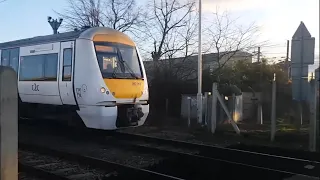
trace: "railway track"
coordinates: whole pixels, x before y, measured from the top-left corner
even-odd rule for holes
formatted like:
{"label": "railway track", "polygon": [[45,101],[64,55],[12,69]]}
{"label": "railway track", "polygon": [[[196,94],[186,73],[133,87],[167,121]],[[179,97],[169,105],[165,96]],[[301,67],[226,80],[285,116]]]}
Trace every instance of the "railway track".
{"label": "railway track", "polygon": [[[87,131],[80,134],[74,131],[69,131],[57,134],[79,141],[93,141],[99,144],[103,144],[106,146],[117,146],[126,150],[156,154],[164,157],[162,161],[151,166],[145,167],[145,170],[152,171],[184,179],[202,179],[211,178],[220,179],[239,178],[239,177],[259,179],[285,179],[297,175],[304,177],[318,177],[319,162],[301,159],[296,159],[285,157],[275,156],[258,153],[254,153],[241,150],[235,150],[228,148],[221,148],[177,141],[132,134],[115,132],[111,134],[107,140],[106,132],[96,131]],[[57,135],[56,130],[51,133]]]}
{"label": "railway track", "polygon": [[24,172],[24,171],[29,173],[34,174],[42,178],[49,179],[62,180],[85,179],[132,179],[133,176],[138,179],[156,179],[179,180],[180,178],[175,177],[140,168],[130,166],[116,163],[78,154],[38,145],[35,144],[19,143],[19,169]]}
{"label": "railway track", "polygon": [[[230,162],[246,166],[254,167],[274,171],[292,174],[307,175],[305,176],[319,177],[320,167],[319,154],[315,153],[309,153],[314,155],[314,157],[310,156],[306,159],[294,157],[288,157],[284,153],[289,151],[280,151],[277,155],[277,151],[273,150],[273,154],[266,153],[267,150],[272,150],[272,148],[265,147],[265,151],[261,148],[256,148],[256,150],[260,150],[260,152],[249,151],[255,148],[243,145],[239,149],[226,147],[220,147],[201,144],[191,143],[182,141],[159,138],[142,135],[128,133],[118,132],[112,133],[119,139],[123,140],[128,141],[134,146],[139,146],[139,144],[148,144],[148,147],[154,147],[161,144],[171,146],[183,148],[188,148],[186,149],[197,151],[197,155],[199,156],[222,161]],[[293,154],[291,150],[288,154]]]}

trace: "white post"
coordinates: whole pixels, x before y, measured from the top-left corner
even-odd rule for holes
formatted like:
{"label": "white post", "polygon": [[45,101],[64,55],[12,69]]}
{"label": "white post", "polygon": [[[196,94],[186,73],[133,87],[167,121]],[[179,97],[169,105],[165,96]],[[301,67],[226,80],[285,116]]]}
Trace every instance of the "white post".
{"label": "white post", "polygon": [[197,117],[198,123],[201,123],[202,121],[202,49],[201,36],[202,32],[201,30],[202,12],[202,5],[201,0],[199,0],[199,21],[198,44],[198,85],[197,102]]}
{"label": "white post", "polygon": [[187,114],[188,118],[188,127],[190,127],[191,119],[191,97],[188,97],[187,100],[188,101],[187,105],[188,103],[187,112],[188,116]]}
{"label": "white post", "polygon": [[276,75],[274,72],[274,76],[272,84],[272,102],[271,119],[271,141],[273,142],[275,137],[276,131]]}
{"label": "white post", "polygon": [[317,121],[317,114],[316,110],[317,102],[317,83],[315,79],[312,79],[310,83],[311,90],[310,107],[310,118],[309,135],[310,136],[309,147],[310,151],[314,152],[316,151],[317,143],[317,126],[318,128]]}
{"label": "white post", "polygon": [[210,92],[205,92],[205,99],[204,97],[205,101],[205,107],[204,105],[205,111],[205,118],[204,125],[207,125],[207,122],[209,117],[209,113],[208,109],[209,107],[208,103],[209,95]]}
{"label": "white post", "polygon": [[216,91],[217,93],[217,84],[215,83],[213,83],[212,88],[212,99],[211,112],[212,110],[211,115],[211,133],[215,133],[216,127],[217,113],[216,109],[217,111],[217,97],[215,93]]}
{"label": "white post", "polygon": [[0,66],[0,97],[1,101],[0,104],[0,167],[1,165],[0,178],[2,180],[18,180],[18,100],[17,81],[17,77],[15,71],[11,68]]}

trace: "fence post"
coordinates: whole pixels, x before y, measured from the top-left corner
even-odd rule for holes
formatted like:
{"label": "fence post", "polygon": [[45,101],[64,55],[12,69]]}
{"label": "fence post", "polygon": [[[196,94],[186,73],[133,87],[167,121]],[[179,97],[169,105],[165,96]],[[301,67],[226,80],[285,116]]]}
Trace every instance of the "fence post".
{"label": "fence post", "polygon": [[274,77],[272,83],[272,101],[271,118],[271,141],[273,142],[275,137],[276,131],[276,75],[274,72]]}
{"label": "fence post", "polygon": [[[219,116],[220,114],[219,118],[219,122],[224,122],[225,119],[225,115],[224,110],[220,102],[219,111]],[[221,94],[222,97],[225,97],[223,96],[225,95]]]}
{"label": "fence post", "polygon": [[216,129],[217,113],[217,95],[215,93],[217,90],[217,84],[215,83],[214,82],[212,86],[212,90],[211,97],[212,95],[211,116],[211,133],[213,133],[214,134]]}
{"label": "fence post", "polygon": [[188,123],[188,127],[190,127],[191,121],[191,97],[187,97],[187,102],[188,100],[187,106],[188,104],[187,111]]}
{"label": "fence post", "polygon": [[236,98],[235,93],[232,93],[232,120],[234,121],[235,120],[235,116],[236,102]]}
{"label": "fence post", "polygon": [[166,117],[168,117],[168,106],[169,102],[168,104],[168,98],[166,98],[165,101],[165,109]]}
{"label": "fence post", "polygon": [[18,100],[17,81],[17,77],[15,71],[11,68],[0,66],[0,96],[1,100],[0,105],[0,161],[1,168],[0,177],[1,180],[18,180]]}
{"label": "fence post", "polygon": [[262,125],[263,123],[263,114],[262,105],[259,101],[257,111],[258,111],[257,114],[257,118],[258,124]]}
{"label": "fence post", "polygon": [[205,107],[204,111],[205,109],[205,114],[204,123],[202,124],[206,125],[209,123],[207,123],[209,116],[209,110],[208,112],[209,106],[208,102],[209,96],[209,92],[205,92],[205,98],[204,96],[205,101],[203,102],[205,102],[205,106],[203,107]]}

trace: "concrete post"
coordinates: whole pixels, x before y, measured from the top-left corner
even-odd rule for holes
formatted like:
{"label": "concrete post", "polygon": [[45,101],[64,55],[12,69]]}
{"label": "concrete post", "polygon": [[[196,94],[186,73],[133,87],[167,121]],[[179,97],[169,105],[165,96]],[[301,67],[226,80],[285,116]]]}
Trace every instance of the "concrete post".
{"label": "concrete post", "polygon": [[18,143],[18,102],[17,79],[16,72],[11,68],[0,66],[0,96],[1,100],[0,105],[0,143],[1,141],[0,148],[0,163],[1,167],[0,178],[2,180],[17,180],[18,178]]}

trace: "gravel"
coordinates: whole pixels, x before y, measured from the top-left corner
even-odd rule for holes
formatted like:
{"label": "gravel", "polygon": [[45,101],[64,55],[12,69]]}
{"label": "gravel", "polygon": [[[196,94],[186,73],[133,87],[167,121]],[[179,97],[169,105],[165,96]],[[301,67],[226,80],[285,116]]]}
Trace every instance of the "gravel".
{"label": "gravel", "polygon": [[168,130],[163,130],[156,132],[142,133],[137,130],[132,134],[142,134],[147,136],[161,138],[166,139],[183,141],[191,143],[201,144],[206,145],[210,145],[224,147],[231,146],[229,145],[234,144],[238,142],[238,141],[233,140],[233,141],[230,139],[227,140],[216,138],[215,139],[210,141],[206,140],[202,140],[197,137],[193,134],[185,132],[176,132]]}
{"label": "gravel", "polygon": [[[90,172],[91,176],[87,176],[79,179],[87,179],[98,180],[103,178],[111,172],[100,170],[94,169],[88,166],[80,165],[74,162],[71,162],[60,159],[56,157],[53,157],[36,153],[28,151],[23,150],[23,151],[19,150],[19,161],[25,164],[54,173],[63,176],[67,176],[81,174],[86,174]],[[56,171],[61,171],[59,172],[54,172]]]}
{"label": "gravel", "polygon": [[37,177],[35,177],[32,175],[30,175],[24,172],[19,172],[18,176],[18,180],[45,180]]}
{"label": "gravel", "polygon": [[61,150],[88,156],[108,161],[110,161],[121,164],[128,165],[140,168],[147,167],[155,164],[161,161],[163,157],[153,154],[143,153],[127,150],[120,147],[107,147],[104,145],[100,145],[95,143],[85,142],[77,142],[60,137],[55,137],[47,135],[39,136],[28,134],[20,138],[20,142],[23,142],[39,144],[42,146],[45,146]]}

